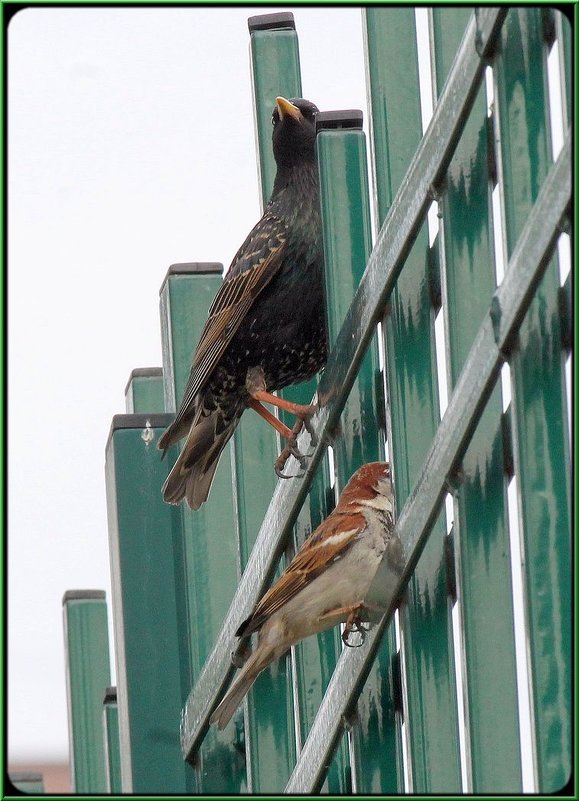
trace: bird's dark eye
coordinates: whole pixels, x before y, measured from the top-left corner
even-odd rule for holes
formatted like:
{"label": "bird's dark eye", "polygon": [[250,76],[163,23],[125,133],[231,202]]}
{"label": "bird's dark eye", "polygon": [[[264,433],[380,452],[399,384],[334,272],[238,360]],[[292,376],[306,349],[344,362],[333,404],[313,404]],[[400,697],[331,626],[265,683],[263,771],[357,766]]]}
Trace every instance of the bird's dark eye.
{"label": "bird's dark eye", "polygon": [[309,107],[306,107],[302,109],[302,113],[305,118],[310,122],[314,122],[317,112],[317,110],[313,108]]}

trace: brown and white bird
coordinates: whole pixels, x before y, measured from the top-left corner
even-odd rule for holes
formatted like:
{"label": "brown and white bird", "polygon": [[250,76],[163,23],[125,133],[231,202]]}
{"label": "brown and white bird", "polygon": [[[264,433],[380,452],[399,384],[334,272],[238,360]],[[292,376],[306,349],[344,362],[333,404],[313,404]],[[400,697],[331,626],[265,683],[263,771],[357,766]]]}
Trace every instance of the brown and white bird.
{"label": "brown and white bird", "polygon": [[364,600],[393,531],[393,498],[389,463],[366,463],[352,477],[343,490],[336,508],[306,540],[282,575],[263,597],[250,617],[241,624],[235,636],[246,638],[258,630],[258,644],[209,720],[221,729],[225,727],[260,672],[286,652],[288,648],[302,639],[330,628],[340,623],[346,623],[342,638],[346,645],[353,630],[363,632],[362,623],[365,607]]}
{"label": "brown and white bird", "polygon": [[[315,148],[317,106],[306,100],[277,98],[272,117],[272,141],[277,170],[272,194],[262,216],[239,249],[212,304],[195,353],[189,379],[175,420],[159,439],[158,447],[165,450],[186,436],[186,442],[162,489],[165,502],[177,504],[184,499],[195,510],[207,499],[217,464],[245,409],[252,407],[289,442],[276,463],[276,472],[283,477],[283,466],[291,453],[303,462],[297,448],[297,434],[314,408],[294,404],[271,394],[288,385],[308,380],[324,367],[327,354],[323,286],[323,258],[318,176]],[[263,402],[285,409],[299,419],[292,430],[263,406]]]}

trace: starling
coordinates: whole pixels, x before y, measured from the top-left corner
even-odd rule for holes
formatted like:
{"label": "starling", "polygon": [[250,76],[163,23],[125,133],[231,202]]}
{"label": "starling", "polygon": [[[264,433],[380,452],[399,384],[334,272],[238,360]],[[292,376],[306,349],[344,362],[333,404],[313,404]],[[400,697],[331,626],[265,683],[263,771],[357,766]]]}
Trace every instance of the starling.
{"label": "starling", "polygon": [[[159,448],[165,450],[187,434],[185,445],[163,487],[164,501],[177,505],[184,497],[191,508],[196,510],[207,498],[219,458],[246,408],[252,407],[289,442],[275,464],[279,476],[290,453],[304,462],[296,447],[297,433],[313,412],[313,407],[294,404],[270,394],[284,387],[310,379],[325,365],[327,353],[323,283],[323,258],[317,163],[315,152],[315,105],[304,99],[287,100],[278,96],[272,116],[272,141],[277,170],[272,194],[262,216],[239,249],[212,304],[195,353],[189,379],[175,420],[159,439]],[[291,430],[262,405],[263,401],[293,413],[298,421]]]}

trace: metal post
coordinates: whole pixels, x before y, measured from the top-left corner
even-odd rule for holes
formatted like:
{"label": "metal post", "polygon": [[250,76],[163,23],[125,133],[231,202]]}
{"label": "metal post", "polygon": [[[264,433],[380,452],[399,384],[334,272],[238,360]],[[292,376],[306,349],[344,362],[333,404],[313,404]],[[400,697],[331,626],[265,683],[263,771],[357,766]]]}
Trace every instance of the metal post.
{"label": "metal post", "polygon": [[[216,472],[208,501],[199,510],[191,511],[184,502],[176,511],[181,520],[181,534],[176,545],[180,555],[176,562],[178,606],[184,609],[179,641],[190,650],[190,675],[187,689],[181,700],[183,705],[217,638],[237,584],[237,551],[230,446],[227,446]],[[194,351],[206,320],[209,306],[221,284],[223,267],[220,263],[188,263],[171,265],[160,289],[161,326],[166,409],[174,412],[181,400],[189,375]],[[245,766],[238,734],[231,728],[223,732],[211,731],[205,739],[196,763],[197,793],[236,793],[245,791]],[[155,489],[160,498],[162,480]]]}
{"label": "metal post", "polygon": [[[470,792],[521,792],[521,775],[513,603],[507,499],[507,488],[510,477],[505,470],[505,453],[511,442],[504,442],[501,385],[497,384],[461,464],[462,480],[454,495],[454,536],[458,582],[457,592],[462,624],[462,651],[456,656],[463,661],[467,707],[466,733]],[[440,199],[443,309],[446,329],[449,390],[453,390],[496,287],[492,219],[493,160],[492,119],[487,116],[486,91],[482,85],[448,170],[445,189]],[[470,9],[435,9],[431,13],[436,88],[440,94],[471,13]]]}
{"label": "metal post", "polygon": [[150,368],[135,368],[131,373],[125,389],[126,412],[130,414],[137,413],[161,413],[165,412],[162,368],[154,367]]}
{"label": "metal post", "polygon": [[560,72],[563,83],[563,92],[564,124],[568,125],[571,123],[572,111],[572,72],[573,68],[572,63],[572,31],[569,19],[561,10],[554,10],[556,32],[559,49]]}
{"label": "metal post", "polygon": [[162,462],[155,443],[173,417],[164,415],[115,415],[106,447],[106,481],[117,673],[122,789],[124,793],[163,792],[185,793],[194,790],[191,767],[183,762],[180,751],[179,730],[181,706],[190,678],[187,652],[182,641],[182,615],[176,589],[176,561],[179,551],[181,531],[179,509],[165,504],[159,493],[176,454]]}
{"label": "metal post", "polygon": [[[514,467],[518,482],[519,523],[522,533],[526,579],[526,598],[536,772],[540,794],[559,791],[569,779],[572,765],[571,691],[571,578],[570,469],[563,350],[559,304],[559,279],[557,257],[552,258],[524,320],[509,359],[512,381]],[[501,33],[499,53],[495,65],[495,100],[498,112],[499,150],[499,180],[501,184],[507,256],[511,256],[551,164],[546,71],[546,48],[543,36],[541,8],[510,9]]]}
{"label": "metal post", "polygon": [[285,12],[253,16],[248,19],[250,35],[250,54],[252,69],[252,84],[256,132],[258,151],[258,171],[263,207],[267,202],[272,192],[276,169],[271,144],[271,115],[275,102],[275,98],[280,95],[289,99],[301,96],[301,84],[298,41],[293,14]]}
{"label": "metal post", "polygon": [[[280,95],[289,99],[302,96],[298,38],[292,13],[283,12],[250,17],[248,23],[250,34],[250,48],[252,68],[252,84],[256,137],[258,145],[258,165],[263,207],[270,198],[276,171],[271,142],[271,116],[275,103],[275,98]],[[279,393],[282,397],[298,403],[309,404],[316,390],[317,380],[313,379],[298,385],[287,387]],[[280,417],[291,425],[293,421],[283,411]]]}
{"label": "metal post", "polygon": [[[403,663],[407,690],[404,709],[411,763],[410,779],[413,792],[458,792],[461,787],[455,678],[453,666],[452,624],[445,553],[446,531],[443,512],[430,536],[409,586],[407,598],[400,615],[403,638]],[[425,220],[418,232],[390,299],[384,322],[387,382],[391,430],[389,440],[397,509],[401,510],[416,480],[439,421],[434,325],[435,313],[431,295],[428,230]],[[367,8],[365,13],[367,57],[379,227],[383,222],[422,136],[416,31],[414,9]]]}
{"label": "metal post", "polygon": [[[322,112],[317,119],[317,146],[320,175],[325,264],[326,298],[329,342],[333,345],[364,271],[371,249],[371,224],[365,135],[362,130],[362,112],[348,111]],[[351,793],[397,791],[396,768],[400,758],[398,751],[393,690],[390,680],[390,664],[394,648],[393,630],[383,640],[374,666],[358,703],[356,721],[351,731],[353,763]],[[376,335],[364,358],[341,417],[339,434],[334,443],[334,456],[337,468],[337,490],[341,490],[350,477],[363,463],[381,460],[385,457],[384,403],[382,390],[383,378],[379,370],[378,344]],[[380,788],[376,787],[376,772],[381,774]],[[380,715],[375,714],[378,705],[381,711]]]}
{"label": "metal post", "polygon": [[[301,95],[298,42],[291,12],[253,16],[248,19],[255,127],[262,208],[268,200],[272,190],[276,169],[271,140],[271,116],[276,96],[294,97]],[[248,694],[244,707],[246,724],[245,741],[248,763],[248,790],[253,793],[282,791],[296,758],[296,742],[294,726],[291,664],[288,657],[282,657],[274,668],[264,671]],[[279,437],[251,411],[243,417],[234,438],[234,466],[237,494],[237,513],[241,572],[245,569],[248,557],[271,499],[277,480],[272,466],[280,450]],[[276,576],[284,565],[282,560]]]}
{"label": "metal post", "polygon": [[104,591],[94,590],[68,590],[63,596],[63,614],[65,647],[71,782],[73,793],[106,793],[105,766],[101,716],[102,697],[105,689],[110,683],[110,671],[106,600]]}
{"label": "metal post", "polygon": [[103,703],[103,728],[107,793],[116,795],[122,793],[121,767],[118,716],[117,693],[116,687],[108,687],[105,692]]}

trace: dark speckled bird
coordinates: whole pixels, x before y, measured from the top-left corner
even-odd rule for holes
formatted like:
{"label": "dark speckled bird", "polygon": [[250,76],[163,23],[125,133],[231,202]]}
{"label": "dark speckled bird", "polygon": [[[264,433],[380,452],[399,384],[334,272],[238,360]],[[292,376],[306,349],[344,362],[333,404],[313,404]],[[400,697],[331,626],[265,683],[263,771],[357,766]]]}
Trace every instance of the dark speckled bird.
{"label": "dark speckled bird", "polygon": [[[275,465],[279,476],[290,453],[299,458],[295,437],[313,409],[285,401],[270,394],[286,386],[308,380],[324,366],[327,353],[323,289],[323,259],[317,164],[315,154],[315,105],[307,100],[277,98],[272,117],[273,129],[272,142],[277,171],[272,194],[262,216],[239,249],[212,304],[195,354],[189,378],[177,416],[158,442],[163,451],[187,435],[185,445],[162,489],[165,502],[177,504],[185,498],[192,509],[197,509],[207,498],[219,458],[246,408],[253,408],[282,434],[289,443]],[[297,424],[290,430],[262,405],[264,401],[296,414]]]}

